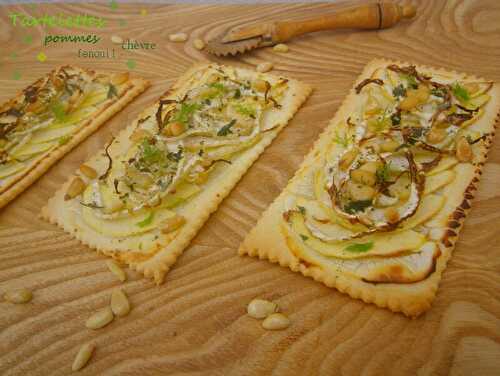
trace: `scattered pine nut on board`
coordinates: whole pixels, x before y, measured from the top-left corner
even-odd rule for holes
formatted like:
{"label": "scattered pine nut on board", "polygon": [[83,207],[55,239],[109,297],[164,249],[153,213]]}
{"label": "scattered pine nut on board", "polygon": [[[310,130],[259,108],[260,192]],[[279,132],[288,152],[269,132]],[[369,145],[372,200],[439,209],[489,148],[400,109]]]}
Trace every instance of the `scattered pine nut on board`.
{"label": "scattered pine nut on board", "polygon": [[[0,212],[0,375],[5,376],[137,376],[201,376],[324,376],[497,376],[500,365],[500,261],[500,193],[500,145],[498,133],[493,139],[473,203],[442,277],[432,307],[414,319],[362,301],[276,264],[236,254],[241,242],[292,178],[364,68],[374,58],[413,62],[418,66],[442,67],[499,82],[500,4],[497,0],[400,0],[398,4],[414,4],[417,15],[385,30],[318,31],[286,41],[289,52],[275,52],[272,47],[262,47],[234,57],[218,58],[194,47],[196,38],[206,41],[228,28],[262,22],[311,19],[335,12],[342,2],[247,2],[243,4],[160,1],[149,2],[111,0],[71,3],[26,1],[0,5],[0,104],[55,68],[68,65],[110,73],[128,71],[132,77],[143,77],[152,85],[61,159]],[[294,78],[315,88],[310,97],[219,205],[169,271],[160,287],[119,260],[114,260],[126,274],[108,269],[106,262],[113,259],[96,252],[59,227],[39,218],[40,211],[66,181],[78,173],[85,182],[95,174],[81,165],[99,153],[146,108],[158,100],[187,69],[201,60],[253,70],[260,62],[273,62],[272,75]],[[39,17],[46,15],[89,15],[107,20],[104,28],[23,27],[11,25],[10,13]],[[130,302],[130,313],[97,330],[85,328],[88,317],[111,304],[111,294],[121,288]],[[291,324],[283,330],[267,330],[262,325],[265,318],[253,318],[246,307],[256,299],[275,303]],[[94,45],[68,42],[42,46],[46,35],[94,35],[102,39]],[[32,301],[16,305],[3,299],[5,294],[23,288],[33,292]],[[123,50],[121,44],[112,43],[111,36],[119,36],[124,42],[155,43],[155,50]],[[115,59],[79,58],[78,51],[114,50],[118,53]],[[186,42],[172,43],[167,36],[184,31],[190,36]],[[448,172],[433,182],[438,187],[454,175]],[[354,173],[361,180],[374,178],[369,172]],[[437,129],[429,136],[437,141],[444,133]],[[431,229],[428,237],[439,238],[440,229]],[[47,56],[43,63],[36,58],[41,51]],[[183,126],[172,126],[168,130],[177,133]],[[172,229],[183,221],[171,220]]]}

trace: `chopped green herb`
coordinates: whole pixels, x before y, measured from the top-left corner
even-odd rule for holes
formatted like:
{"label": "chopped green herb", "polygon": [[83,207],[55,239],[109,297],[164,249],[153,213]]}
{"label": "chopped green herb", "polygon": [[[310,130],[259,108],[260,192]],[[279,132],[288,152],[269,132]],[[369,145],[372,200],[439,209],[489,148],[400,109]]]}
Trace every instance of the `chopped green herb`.
{"label": "chopped green herb", "polygon": [[376,178],[378,183],[381,184],[389,180],[389,174],[390,176],[389,167],[390,162],[388,163],[386,163],[381,167],[376,170]]}
{"label": "chopped green herb", "polygon": [[402,97],[406,95],[406,90],[402,83],[401,85],[396,86],[393,90],[393,96],[396,97]]}
{"label": "chopped green herb", "polygon": [[71,136],[70,135],[67,135],[63,136],[59,138],[58,143],[59,145],[63,145],[67,143],[71,138]]}
{"label": "chopped green herb", "polygon": [[344,249],[346,251],[358,253],[363,253],[368,251],[373,248],[374,244],[373,242],[368,242],[366,243],[354,243],[348,246]]}
{"label": "chopped green herb", "polygon": [[340,136],[337,130],[336,129],[335,134],[333,140],[336,143],[343,146],[343,147],[347,147],[349,143],[349,139],[345,133],[343,136]]}
{"label": "chopped green herb", "polygon": [[468,102],[466,101],[470,100],[470,96],[467,90],[457,82],[456,83],[452,85],[452,91],[455,97],[459,100],[463,102]]}
{"label": "chopped green herb", "polygon": [[182,102],[181,107],[178,111],[174,116],[174,121],[176,121],[180,122],[184,124],[187,124],[190,118],[194,112],[200,109],[200,105],[197,103],[193,103],[191,104],[187,103],[183,103]]}
{"label": "chopped green herb", "polygon": [[362,211],[368,207],[372,205],[372,200],[359,200],[357,201],[350,201],[344,208],[345,211],[350,214],[354,214],[356,212]]}
{"label": "chopped green herb", "polygon": [[301,239],[304,241],[308,240],[310,238],[308,236],[301,234],[300,235]]}
{"label": "chopped green herb", "polygon": [[238,103],[233,105],[236,111],[241,114],[244,115],[254,118],[256,117],[256,111],[255,107],[251,106],[252,105],[245,106],[242,104]]}
{"label": "chopped green herb", "polygon": [[118,95],[116,87],[112,84],[110,82],[107,94],[107,98],[110,99],[113,97],[118,97]]}
{"label": "chopped green herb", "polygon": [[300,213],[303,215],[305,215],[306,211],[306,209],[302,206],[297,206],[297,209],[298,207]]}
{"label": "chopped green herb", "polygon": [[139,227],[145,227],[151,224],[153,220],[154,216],[154,211],[150,212],[148,216],[143,220],[135,224]]}
{"label": "chopped green herb", "polygon": [[163,154],[159,148],[158,148],[154,145],[152,145],[148,139],[144,139],[141,145],[143,154],[143,158],[146,162],[151,164],[154,163],[160,162],[163,158]]}
{"label": "chopped green herb", "polygon": [[418,83],[415,77],[411,75],[403,75],[403,78],[407,81],[408,85],[408,87],[414,89],[418,88]]}
{"label": "chopped green herb", "polygon": [[211,90],[207,90],[202,96],[206,99],[213,99],[221,96],[225,93],[226,93],[227,89],[223,84],[219,82],[215,82],[207,85]]}
{"label": "chopped green herb", "polygon": [[401,121],[401,116],[400,112],[395,112],[397,113],[393,113],[390,118],[393,126],[400,125]]}
{"label": "chopped green herb", "polygon": [[57,120],[61,122],[65,121],[67,116],[64,106],[59,102],[55,102],[51,104],[50,109],[56,119]]}
{"label": "chopped green herb", "polygon": [[226,88],[225,87],[222,83],[218,82],[214,82],[216,83],[212,83],[208,85],[211,89],[212,88],[222,91]]}
{"label": "chopped green herb", "polygon": [[222,128],[221,127],[217,133],[217,136],[226,136],[231,133],[233,133],[231,129],[236,123],[236,120],[234,119],[229,122],[229,123],[225,125]]}
{"label": "chopped green herb", "polygon": [[374,125],[376,132],[381,132],[385,130],[391,126],[392,122],[392,121],[389,117],[388,118],[386,113],[384,113],[384,115],[380,118],[375,121]]}

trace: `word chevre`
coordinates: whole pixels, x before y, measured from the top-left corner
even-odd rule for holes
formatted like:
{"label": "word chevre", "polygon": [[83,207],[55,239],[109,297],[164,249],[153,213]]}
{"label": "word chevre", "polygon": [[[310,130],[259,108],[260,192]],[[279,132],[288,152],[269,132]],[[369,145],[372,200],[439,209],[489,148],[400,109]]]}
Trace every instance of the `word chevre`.
{"label": "word chevre", "polygon": [[150,50],[156,49],[156,44],[154,43],[149,42],[135,41],[128,39],[122,43],[122,49],[127,50],[143,49],[148,50],[152,49]]}

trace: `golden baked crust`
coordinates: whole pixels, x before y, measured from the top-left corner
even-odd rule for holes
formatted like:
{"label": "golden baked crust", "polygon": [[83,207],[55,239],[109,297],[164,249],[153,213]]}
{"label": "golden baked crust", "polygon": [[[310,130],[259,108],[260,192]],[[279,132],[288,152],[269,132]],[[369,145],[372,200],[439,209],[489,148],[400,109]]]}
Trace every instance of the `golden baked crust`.
{"label": "golden baked crust", "polygon": [[[140,78],[128,78],[120,84],[119,89],[115,96],[104,101],[96,106],[91,116],[87,116],[80,121],[70,124],[75,126],[75,131],[61,143],[29,160],[25,168],[17,173],[0,180],[0,208],[6,205],[21,193],[43,174],[55,163],[86,138],[94,132],[110,118],[122,109],[149,86],[149,82]],[[70,66],[63,66],[56,69],[25,89],[14,98],[0,106],[0,113],[5,113],[17,103],[22,102],[28,89],[41,86],[63,69],[71,75],[80,75],[86,79],[91,80],[98,75],[111,80],[112,75],[92,71]]]}
{"label": "golden baked crust", "polygon": [[[322,162],[325,152],[332,146],[332,140],[338,137],[339,124],[344,122],[355,112],[357,95],[355,89],[351,91],[294,176],[277,199],[268,208],[240,246],[239,254],[254,256],[274,262],[321,282],[353,297],[413,317],[417,316],[428,309],[435,296],[442,273],[451,254],[477,188],[479,177],[495,132],[495,125],[500,107],[500,86],[494,83],[488,90],[490,98],[481,115],[469,126],[482,138],[472,145],[474,155],[473,163],[448,162],[455,157],[450,154],[447,161],[428,176],[429,181],[433,186],[433,194],[444,202],[442,207],[420,223],[427,240],[431,239],[436,248],[408,249],[401,251],[397,247],[380,249],[373,256],[365,249],[359,249],[360,253],[347,252],[345,248],[327,248],[331,254],[311,251],[310,239],[293,231],[289,216],[300,215],[295,211],[290,211],[290,203],[303,194],[307,195],[307,182],[313,172]],[[417,72],[447,81],[486,82],[480,78],[455,72],[423,66],[416,66]],[[355,88],[370,79],[376,78],[375,72],[390,65],[405,66],[410,64],[383,60],[374,60],[368,64],[356,81]],[[371,242],[363,243],[363,239],[370,239],[368,235],[357,238],[360,245],[374,246]],[[334,244],[352,244],[352,240],[344,240]],[[378,233],[384,236],[392,236],[393,231]],[[414,261],[420,256],[425,262]],[[414,270],[407,265],[419,265]]]}
{"label": "golden baked crust", "polygon": [[[82,242],[97,251],[121,261],[159,283],[163,281],[164,276],[208,218],[247,170],[280,131],[294,115],[311,91],[310,87],[295,80],[289,80],[268,74],[262,74],[243,69],[219,66],[214,64],[200,64],[189,69],[155,104],[144,110],[136,120],[117,136],[108,149],[112,158],[119,158],[137,145],[132,140],[137,129],[155,129],[160,126],[159,119],[164,117],[165,108],[175,102],[174,106],[178,106],[185,101],[188,93],[193,93],[201,87],[205,89],[225,89],[217,81],[210,87],[207,82],[211,75],[220,73],[253,83],[256,79],[273,83],[281,81],[286,83],[286,90],[283,92],[279,107],[266,111],[260,126],[266,130],[261,132],[260,137],[222,163],[208,175],[208,180],[196,185],[196,193],[171,208],[172,213],[168,215],[168,210],[158,209],[155,215],[145,216],[141,222],[135,221],[142,228],[132,227],[130,236],[125,235],[123,226],[112,231],[114,235],[97,231],[77,215],[82,209],[75,200],[65,201],[64,196],[72,180],[65,183],[42,211],[42,217],[62,227]],[[108,161],[101,153],[85,163],[101,173],[107,169]],[[176,218],[183,217],[179,228],[164,235],[160,227],[172,217]],[[170,138],[155,130],[154,136],[160,143]],[[219,130],[217,135],[226,135],[230,126],[238,124],[232,122]],[[189,142],[197,137],[184,138],[184,151],[181,155],[185,157]],[[152,226],[147,232],[139,233],[144,226]],[[185,108],[193,108],[190,102]],[[134,228],[138,232],[132,234]]]}

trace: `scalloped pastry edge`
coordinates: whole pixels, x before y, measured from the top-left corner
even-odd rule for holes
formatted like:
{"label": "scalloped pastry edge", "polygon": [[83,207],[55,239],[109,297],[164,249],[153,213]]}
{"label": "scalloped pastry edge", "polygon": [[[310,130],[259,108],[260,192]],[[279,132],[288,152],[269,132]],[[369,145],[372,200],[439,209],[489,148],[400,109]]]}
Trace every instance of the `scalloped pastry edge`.
{"label": "scalloped pastry edge", "polygon": [[[164,248],[146,260],[132,261],[126,257],[127,252],[117,251],[104,248],[92,235],[79,231],[60,219],[57,212],[57,202],[62,200],[67,187],[71,183],[72,177],[61,187],[42,210],[41,217],[46,220],[61,227],[85,245],[101,254],[111,257],[126,264],[131,268],[154,280],[158,284],[162,283],[166,274],[201,228],[212,213],[216,211],[219,205],[265,149],[289,122],[311,93],[312,89],[309,85],[295,80],[288,80],[295,85],[294,99],[290,106],[280,119],[280,125],[266,133],[260,141],[245,151],[244,158],[239,159],[237,167],[232,170],[230,174],[225,176],[214,197],[207,197],[197,211],[198,216],[196,220],[188,222],[181,228],[172,242]],[[121,131],[117,138],[136,126],[138,119],[157,105],[158,100],[173,96],[194,81],[194,74],[211,66],[225,66],[212,63],[197,63],[189,69],[175,82],[173,86],[169,89],[149,107],[142,112],[128,127]],[[251,72],[256,75],[268,77],[273,75]],[[97,152],[95,157],[90,159],[95,159],[99,152]]]}
{"label": "scalloped pastry edge", "polygon": [[[262,215],[257,223],[241,244],[238,251],[239,255],[247,255],[267,260],[300,273],[352,297],[395,312],[400,312],[413,319],[430,308],[436,295],[443,272],[456,244],[459,233],[470,210],[479,179],[495,134],[496,126],[500,116],[500,86],[495,83],[492,88],[492,99],[488,105],[494,107],[488,117],[484,117],[480,120],[488,123],[488,136],[478,150],[480,155],[472,178],[463,192],[461,202],[449,216],[444,230],[444,234],[439,243],[441,253],[435,262],[434,271],[424,280],[409,284],[369,283],[342,273],[331,273],[317,266],[308,265],[292,253],[278,227],[281,219],[282,202],[287,197],[287,189],[310,167],[325,145],[329,143],[335,129],[335,124],[345,118],[356,95],[354,89],[359,82],[368,77],[378,68],[392,64],[409,65],[413,63],[380,59],[374,59],[367,64],[332,119],[316,141],[295,174],[281,193]],[[436,74],[451,75],[457,78],[465,78],[473,80],[483,80],[482,78],[442,68],[435,68],[424,65],[416,64],[417,69]]]}
{"label": "scalloped pastry edge", "polygon": [[[79,125],[80,129],[72,135],[71,139],[66,143],[58,146],[33,161],[25,171],[9,183],[9,187],[0,194],[0,209],[7,205],[45,173],[48,169],[93,133],[117,113],[127,106],[131,101],[148,88],[150,84],[147,80],[140,78],[128,79],[129,86],[119,99],[99,108],[92,118]],[[67,67],[77,71],[95,74],[102,73],[108,75],[110,73],[98,72],[73,66],[67,66],[58,67],[43,77],[34,82],[33,85],[48,78],[50,74],[63,67]],[[19,97],[23,96],[23,90],[13,98],[4,103],[0,108],[6,108]]]}

